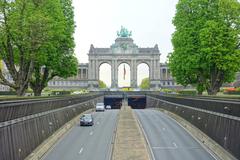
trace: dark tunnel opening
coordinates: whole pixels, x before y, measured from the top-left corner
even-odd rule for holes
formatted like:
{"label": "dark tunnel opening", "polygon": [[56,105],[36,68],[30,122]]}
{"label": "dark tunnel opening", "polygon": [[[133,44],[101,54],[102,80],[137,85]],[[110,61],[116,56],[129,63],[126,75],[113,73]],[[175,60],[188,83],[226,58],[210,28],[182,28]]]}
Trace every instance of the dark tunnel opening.
{"label": "dark tunnel opening", "polygon": [[132,109],[145,109],[146,107],[146,97],[144,96],[137,96],[133,97],[129,97],[128,100],[128,105],[132,107]]}
{"label": "dark tunnel opening", "polygon": [[104,105],[107,106],[105,105],[110,105],[112,109],[120,109],[122,105],[122,102],[123,98],[116,98],[110,97],[106,98],[105,96],[104,101]]}
{"label": "dark tunnel opening", "polygon": [[[146,107],[146,96],[132,96],[127,98],[128,100],[128,105],[132,107],[132,109],[145,109]],[[122,105],[122,102],[124,98],[116,97],[104,97],[104,105],[107,106],[105,105],[110,105],[112,109],[120,109]]]}

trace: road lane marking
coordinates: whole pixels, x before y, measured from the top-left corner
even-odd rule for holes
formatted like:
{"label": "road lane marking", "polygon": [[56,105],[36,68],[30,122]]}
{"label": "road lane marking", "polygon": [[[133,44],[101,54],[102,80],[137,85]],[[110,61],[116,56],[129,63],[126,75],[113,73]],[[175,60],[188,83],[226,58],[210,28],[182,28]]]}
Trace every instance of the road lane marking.
{"label": "road lane marking", "polygon": [[92,131],[88,134],[93,135],[93,131]]}
{"label": "road lane marking", "polygon": [[97,125],[101,124],[99,123],[101,122],[97,122]]}
{"label": "road lane marking", "polygon": [[83,149],[82,147],[78,153],[81,154],[83,150]]}
{"label": "road lane marking", "polygon": [[164,131],[167,129],[163,128],[163,132]]}
{"label": "road lane marking", "polygon": [[161,150],[165,150],[170,149],[168,150],[173,149],[171,150],[178,149],[191,150],[197,150],[195,149],[202,150],[203,150],[203,148],[197,147],[176,147],[178,148],[174,147],[160,147],[154,146],[156,147],[152,147],[152,149],[157,150],[157,149]]}
{"label": "road lane marking", "polygon": [[193,138],[202,148],[198,148],[201,149],[203,149],[208,153],[216,160],[220,159],[216,157],[217,155],[216,156],[214,152],[209,149],[199,140],[201,139],[196,138],[192,133],[179,122],[175,119],[172,117],[167,113],[160,111],[156,110],[155,109],[156,113],[161,113],[158,115],[163,115],[167,118],[178,124],[178,126],[179,126]]}
{"label": "road lane marking", "polygon": [[176,147],[152,147],[152,149],[176,149]]}
{"label": "road lane marking", "polygon": [[173,144],[175,148],[178,148],[177,144],[175,142],[171,143]]}
{"label": "road lane marking", "polygon": [[153,160],[155,160],[155,157],[152,149],[153,149],[153,146],[152,148],[148,138],[146,133],[144,129],[142,123],[141,125],[140,114],[141,113],[135,112],[136,114],[136,119],[143,134],[146,142],[149,150],[150,150],[150,155],[152,159]]}

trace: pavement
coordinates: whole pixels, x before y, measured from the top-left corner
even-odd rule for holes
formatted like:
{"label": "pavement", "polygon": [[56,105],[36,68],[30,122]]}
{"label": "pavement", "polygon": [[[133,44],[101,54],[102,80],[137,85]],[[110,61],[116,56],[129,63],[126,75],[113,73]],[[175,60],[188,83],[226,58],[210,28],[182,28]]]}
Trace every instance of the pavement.
{"label": "pavement", "polygon": [[77,125],[54,146],[42,159],[43,160],[100,160],[107,160],[111,159],[112,139],[116,127],[117,117],[119,110],[107,110],[104,112],[93,112],[94,122],[94,126],[81,126]]}
{"label": "pavement", "polygon": [[151,159],[156,160],[216,160],[215,156],[194,138],[182,127],[174,120],[166,114],[157,110],[151,109],[145,109],[133,110],[129,107],[124,106],[121,110],[107,110],[104,112],[92,112],[95,124],[92,126],[82,126],[76,125],[51,148],[45,156],[41,160],[109,160],[147,160]]}
{"label": "pavement", "polygon": [[112,159],[115,160],[149,160],[150,158],[146,142],[143,134],[139,126],[135,116],[132,109],[128,106],[122,106],[119,116],[117,127],[116,135],[114,145],[113,151],[113,155]]}
{"label": "pavement", "polygon": [[165,114],[159,111],[148,109],[143,110],[135,110],[135,113],[137,116],[145,133],[148,142],[150,146],[150,149],[153,154],[153,159],[156,160],[213,160],[217,159],[200,144],[185,130],[175,121]]}

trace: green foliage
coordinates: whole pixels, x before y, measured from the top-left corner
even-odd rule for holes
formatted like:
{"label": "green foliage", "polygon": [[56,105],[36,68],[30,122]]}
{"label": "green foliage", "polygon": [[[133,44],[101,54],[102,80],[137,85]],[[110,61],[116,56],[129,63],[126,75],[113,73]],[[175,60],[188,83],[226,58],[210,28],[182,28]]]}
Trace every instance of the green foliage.
{"label": "green foliage", "polygon": [[57,28],[52,28],[52,32],[51,39],[47,42],[51,45],[45,47],[42,52],[38,54],[38,58],[35,62],[34,73],[31,80],[30,85],[34,91],[35,95],[40,95],[42,91],[47,85],[48,82],[56,76],[60,77],[65,78],[73,76],[77,74],[78,63],[77,59],[74,54],[74,40],[73,36],[74,30],[74,17],[72,4],[72,0],[55,0],[51,3],[47,4],[52,6],[50,7],[46,6],[48,14],[49,19],[52,19],[52,25]]}
{"label": "green foliage", "polygon": [[159,90],[161,91],[159,92],[170,93],[175,92],[175,90],[167,88],[163,88]]}
{"label": "green foliage", "polygon": [[14,91],[2,91],[1,90],[0,95],[16,95],[16,92]]}
{"label": "green foliage", "polygon": [[46,46],[51,46],[51,43],[49,43],[49,39],[51,39],[53,30],[57,30],[58,26],[53,25],[54,20],[50,18],[46,10],[50,10],[55,11],[51,4],[55,3],[57,1],[47,0],[43,1],[27,0],[14,0],[16,1],[0,0],[0,13],[1,17],[0,26],[0,57],[6,65],[8,70],[12,77],[13,81],[9,81],[4,77],[4,73],[0,69],[0,83],[9,86],[15,90],[18,95],[23,95],[28,87],[28,84],[32,74],[35,60],[38,59],[38,55],[43,51]]}
{"label": "green foliage", "polygon": [[70,95],[71,93],[71,91],[61,90],[55,91],[57,90],[53,91],[52,90],[51,95]]}
{"label": "green foliage", "polygon": [[178,94],[187,95],[197,95],[197,91],[195,90],[178,90]]}
{"label": "green foliage", "polygon": [[99,80],[99,88],[103,88],[101,89],[106,88],[107,88],[107,86],[103,81]]}
{"label": "green foliage", "polygon": [[150,87],[150,83],[149,78],[144,78],[141,83],[140,86],[141,89],[149,89]]}
{"label": "green foliage", "polygon": [[169,65],[173,75],[178,83],[185,86],[189,84],[196,85],[199,92],[207,89],[209,94],[216,94],[224,82],[231,82],[234,78],[235,73],[240,69],[240,52],[239,48],[240,18],[239,14],[240,8],[240,3],[236,0],[217,0],[213,1],[199,0],[192,1],[186,0],[180,0],[177,6],[177,11],[172,24],[176,25],[176,30],[172,38],[172,42],[174,47],[174,51],[169,58]]}
{"label": "green foliage", "polygon": [[119,90],[123,91],[133,91],[133,88],[129,87],[124,87]]}

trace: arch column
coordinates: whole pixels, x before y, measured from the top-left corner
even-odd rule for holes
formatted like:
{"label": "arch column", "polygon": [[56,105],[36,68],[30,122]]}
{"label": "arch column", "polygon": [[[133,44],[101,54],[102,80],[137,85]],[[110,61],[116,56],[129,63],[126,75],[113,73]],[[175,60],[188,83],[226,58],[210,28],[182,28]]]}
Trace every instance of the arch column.
{"label": "arch column", "polygon": [[117,76],[118,72],[117,60],[112,60],[112,61],[111,67],[112,66],[111,70],[112,68],[111,73],[112,80],[110,81],[112,81],[111,86],[113,88],[117,88],[118,86],[118,74]]}
{"label": "arch column", "polygon": [[131,60],[130,73],[130,77],[131,87],[133,88],[137,88],[137,65],[136,67],[137,64],[135,59],[133,60]]}
{"label": "arch column", "polygon": [[89,65],[88,78],[89,78],[88,82],[88,86],[90,89],[97,88],[98,88],[98,81],[96,73],[98,72],[96,72],[97,68],[96,61],[98,60],[94,59],[90,59],[89,61]]}
{"label": "arch column", "polygon": [[155,57],[151,60],[151,62],[150,66],[151,66],[150,82],[150,88],[153,89],[157,89],[161,87],[160,80],[160,60]]}

